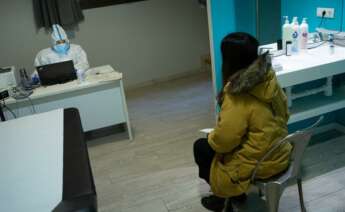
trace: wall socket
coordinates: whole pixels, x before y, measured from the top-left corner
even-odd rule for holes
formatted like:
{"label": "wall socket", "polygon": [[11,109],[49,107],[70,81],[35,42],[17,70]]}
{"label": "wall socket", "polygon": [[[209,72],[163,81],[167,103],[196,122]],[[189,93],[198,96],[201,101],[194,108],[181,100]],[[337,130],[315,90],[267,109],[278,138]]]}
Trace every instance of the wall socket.
{"label": "wall socket", "polygon": [[326,13],[324,17],[325,18],[334,18],[335,14],[335,9],[333,8],[317,8],[317,17],[322,17],[323,12],[325,11]]}

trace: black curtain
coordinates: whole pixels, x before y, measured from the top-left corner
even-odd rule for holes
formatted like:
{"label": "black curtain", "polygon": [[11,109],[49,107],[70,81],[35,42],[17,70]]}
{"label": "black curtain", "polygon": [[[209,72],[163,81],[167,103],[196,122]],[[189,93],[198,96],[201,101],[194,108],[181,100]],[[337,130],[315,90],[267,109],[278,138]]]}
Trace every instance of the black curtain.
{"label": "black curtain", "polygon": [[207,0],[198,0],[199,4],[203,5],[201,6],[206,6],[207,4]]}
{"label": "black curtain", "polygon": [[70,29],[76,27],[78,23],[84,20],[84,16],[80,7],[79,0],[33,0],[34,10],[37,28],[41,28],[50,29],[53,24],[58,24],[65,28],[69,28]]}

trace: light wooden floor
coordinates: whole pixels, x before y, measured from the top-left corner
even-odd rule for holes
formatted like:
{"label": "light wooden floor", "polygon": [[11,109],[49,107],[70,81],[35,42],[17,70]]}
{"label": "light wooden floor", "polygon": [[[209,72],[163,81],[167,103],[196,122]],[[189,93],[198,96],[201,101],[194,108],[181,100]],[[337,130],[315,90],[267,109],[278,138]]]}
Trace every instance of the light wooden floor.
{"label": "light wooden floor", "polygon": [[[192,150],[193,142],[202,135],[197,130],[214,126],[212,87],[210,78],[206,72],[201,74],[127,92],[127,98],[130,117],[135,135],[134,142],[129,142],[125,134],[120,134],[96,140],[89,142],[89,152],[98,195],[99,211],[132,212],[207,212],[200,204],[200,197],[209,193],[209,187],[197,177],[197,169],[193,161]],[[332,151],[338,151],[337,160],[343,159],[345,150],[343,142],[338,141],[335,145],[322,144],[314,146],[306,153],[316,160],[321,159],[323,166],[317,166],[318,162],[305,160],[306,171],[314,174],[307,177],[304,183],[306,203],[310,211],[316,211],[345,212],[345,168],[333,170],[340,167],[338,162],[333,162],[325,158],[332,158],[332,154],[319,154],[326,145],[333,147]],[[296,185],[287,189],[281,200],[280,211],[299,211]],[[255,192],[250,192],[247,206],[241,206],[241,211],[264,211],[264,202],[258,198]],[[321,176],[317,176],[319,168],[324,172],[333,171]]]}

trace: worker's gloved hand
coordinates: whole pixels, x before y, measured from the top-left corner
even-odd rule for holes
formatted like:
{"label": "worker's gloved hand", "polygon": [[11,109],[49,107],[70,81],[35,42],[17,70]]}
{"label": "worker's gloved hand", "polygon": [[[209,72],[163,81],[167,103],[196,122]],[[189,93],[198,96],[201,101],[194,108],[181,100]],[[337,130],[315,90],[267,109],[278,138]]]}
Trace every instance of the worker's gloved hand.
{"label": "worker's gloved hand", "polygon": [[37,72],[35,71],[31,76],[31,84],[34,85],[38,85],[40,82],[40,80]]}
{"label": "worker's gloved hand", "polygon": [[86,76],[85,75],[85,71],[81,69],[78,69],[76,72],[78,80],[79,83],[83,83],[85,80]]}

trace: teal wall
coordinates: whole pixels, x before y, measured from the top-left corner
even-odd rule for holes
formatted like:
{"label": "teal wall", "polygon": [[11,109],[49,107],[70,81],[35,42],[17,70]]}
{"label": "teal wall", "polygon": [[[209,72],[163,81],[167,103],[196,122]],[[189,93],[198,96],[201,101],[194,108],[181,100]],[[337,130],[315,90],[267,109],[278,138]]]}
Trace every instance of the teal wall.
{"label": "teal wall", "polygon": [[228,34],[235,31],[236,27],[236,20],[234,6],[234,0],[218,0],[209,2],[211,2],[210,8],[211,10],[212,28],[213,40],[214,50],[213,48],[214,54],[215,72],[217,92],[221,90],[222,81],[221,72],[222,60],[220,47],[222,39]]}
{"label": "teal wall", "polygon": [[340,30],[343,21],[344,21],[342,16],[343,12],[343,0],[282,0],[282,16],[289,16],[290,21],[293,16],[299,17],[299,21],[301,21],[303,17],[307,17],[308,19],[310,30],[312,33],[319,24],[322,18],[316,17],[316,13],[317,7],[335,8],[335,19],[325,19],[323,26],[324,28],[336,30]]}

